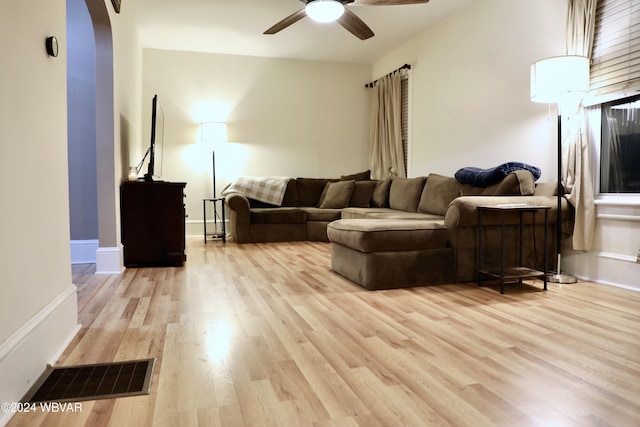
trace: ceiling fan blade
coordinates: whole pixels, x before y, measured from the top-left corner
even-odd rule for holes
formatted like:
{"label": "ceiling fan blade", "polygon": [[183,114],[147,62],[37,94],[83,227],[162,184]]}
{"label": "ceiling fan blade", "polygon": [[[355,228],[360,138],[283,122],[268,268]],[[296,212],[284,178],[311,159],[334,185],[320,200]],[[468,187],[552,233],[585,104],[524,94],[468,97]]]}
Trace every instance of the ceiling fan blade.
{"label": "ceiling fan blade", "polygon": [[339,23],[346,29],[361,40],[365,40],[375,35],[372,30],[356,15],[348,9],[345,8],[344,14],[336,21]]}
{"label": "ceiling fan blade", "polygon": [[295,23],[306,16],[305,9],[301,9],[280,21],[265,31],[263,34],[275,34],[291,25]]}
{"label": "ceiling fan blade", "polygon": [[402,5],[415,4],[428,3],[430,0],[354,0],[353,3],[355,5]]}

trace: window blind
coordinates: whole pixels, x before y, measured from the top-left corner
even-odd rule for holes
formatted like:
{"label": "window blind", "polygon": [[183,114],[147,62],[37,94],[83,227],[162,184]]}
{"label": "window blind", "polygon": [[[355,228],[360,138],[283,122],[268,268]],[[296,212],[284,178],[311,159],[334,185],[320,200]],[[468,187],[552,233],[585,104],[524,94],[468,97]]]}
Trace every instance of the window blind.
{"label": "window blind", "polygon": [[408,137],[409,95],[409,79],[407,75],[404,75],[401,81],[401,115],[402,141],[404,161],[405,176],[408,176]]}
{"label": "window blind", "polygon": [[627,96],[640,90],[640,0],[599,0],[597,4],[594,43],[592,54],[590,85],[591,95],[597,98],[614,98],[610,95],[617,94]]}

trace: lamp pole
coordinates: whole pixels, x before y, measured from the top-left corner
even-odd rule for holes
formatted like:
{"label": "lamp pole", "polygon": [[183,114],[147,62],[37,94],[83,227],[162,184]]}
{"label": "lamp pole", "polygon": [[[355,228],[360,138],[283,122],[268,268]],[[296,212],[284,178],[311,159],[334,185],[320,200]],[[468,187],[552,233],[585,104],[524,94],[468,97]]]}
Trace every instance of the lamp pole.
{"label": "lamp pole", "polygon": [[226,123],[222,122],[205,122],[200,124],[201,141],[206,142],[211,144],[212,160],[212,176],[213,198],[217,198],[216,179],[215,154],[215,145],[227,141],[227,130]]}
{"label": "lamp pole", "polygon": [[573,55],[568,55],[543,59],[531,65],[531,101],[542,103],[554,103],[558,105],[557,124],[557,201],[556,247],[557,263],[556,273],[549,275],[548,281],[555,283],[576,283],[577,279],[573,276],[561,273],[562,210],[562,199],[564,195],[564,188],[562,184],[562,129],[561,122],[562,118],[560,104],[561,99],[570,99],[579,100],[575,95],[589,90],[589,67],[590,61],[588,57]]}
{"label": "lamp pole", "polygon": [[562,183],[562,117],[559,110],[557,117],[557,200],[557,212],[556,235],[556,250],[557,258],[556,273],[548,275],[547,280],[553,283],[568,284],[572,284],[577,282],[577,278],[572,275],[561,273],[561,253],[562,231],[562,200],[564,193],[564,187]]}
{"label": "lamp pole", "polygon": [[213,198],[217,198],[216,185],[216,179],[215,160],[215,150],[212,150],[212,174],[213,194]]}

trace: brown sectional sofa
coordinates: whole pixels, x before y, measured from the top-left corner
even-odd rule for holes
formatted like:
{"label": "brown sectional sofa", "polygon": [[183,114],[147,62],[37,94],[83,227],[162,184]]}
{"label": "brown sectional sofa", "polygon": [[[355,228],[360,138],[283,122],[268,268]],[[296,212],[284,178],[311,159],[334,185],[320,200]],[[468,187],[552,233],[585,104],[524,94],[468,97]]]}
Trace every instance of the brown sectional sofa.
{"label": "brown sectional sofa", "polygon": [[[332,231],[327,232],[328,225],[334,221],[377,219],[383,229],[386,220],[389,225],[408,220],[435,224],[446,229],[446,242],[444,246],[451,251],[451,265],[441,266],[441,270],[417,274],[406,274],[417,278],[400,285],[404,286],[451,281],[471,281],[476,279],[478,219],[477,206],[522,203],[549,206],[548,241],[548,261],[550,266],[554,265],[557,200],[554,196],[555,185],[550,183],[535,184],[532,174],[524,169],[509,173],[500,183],[486,187],[476,187],[458,182],[455,178],[433,174],[423,177],[386,180],[356,180],[357,176],[344,176],[340,179],[297,178],[289,181],[281,207],[269,205],[246,198],[243,194],[233,193],[225,195],[230,217],[230,233],[237,243],[308,240],[313,241],[329,241]],[[543,245],[544,215],[541,211],[533,217],[525,217],[525,238],[536,244],[525,245],[524,262],[539,269],[544,267]],[[496,247],[500,240],[500,225],[498,216],[485,213],[484,224],[486,247]],[[518,235],[518,216],[507,215],[506,242],[516,242]],[[497,251],[487,250],[486,261],[488,267],[499,265]],[[572,221],[571,206],[564,200],[563,205],[563,221]],[[407,268],[420,270],[424,265],[425,254],[420,252],[420,263],[408,264]],[[507,262],[516,263],[515,246],[507,251]],[[371,285],[374,289],[399,286],[384,281]],[[361,269],[368,270],[371,260],[362,262]],[[342,250],[342,257],[361,254]],[[384,260],[388,263],[394,257],[391,249]],[[352,261],[343,259],[335,262],[347,265]],[[338,272],[357,282],[358,278],[350,277],[338,268]],[[367,272],[357,272],[358,277],[363,276]],[[367,248],[355,250],[365,253]],[[337,241],[332,246],[341,246]],[[437,268],[438,262],[430,269]]]}

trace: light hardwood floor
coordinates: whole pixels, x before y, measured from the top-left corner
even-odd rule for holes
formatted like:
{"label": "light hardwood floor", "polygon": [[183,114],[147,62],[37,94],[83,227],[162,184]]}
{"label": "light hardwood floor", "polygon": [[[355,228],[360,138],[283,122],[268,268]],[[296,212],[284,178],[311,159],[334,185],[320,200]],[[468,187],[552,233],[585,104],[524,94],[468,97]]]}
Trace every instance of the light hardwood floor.
{"label": "light hardwood floor", "polygon": [[541,283],[511,287],[501,296],[495,287],[478,287],[472,283],[370,292],[331,272],[329,244],[304,242],[259,244],[207,243],[195,238],[188,240],[188,260],[183,268],[129,269],[121,276],[94,276],[91,269],[73,273],[79,288],[79,321],[84,326],[57,364],[64,365],[157,357],[151,395],[85,402],[80,413],[37,413],[15,415],[8,426],[364,426],[437,425],[468,426],[635,426],[640,425],[640,293],[584,282],[573,285],[550,284],[548,292],[541,291]]}

